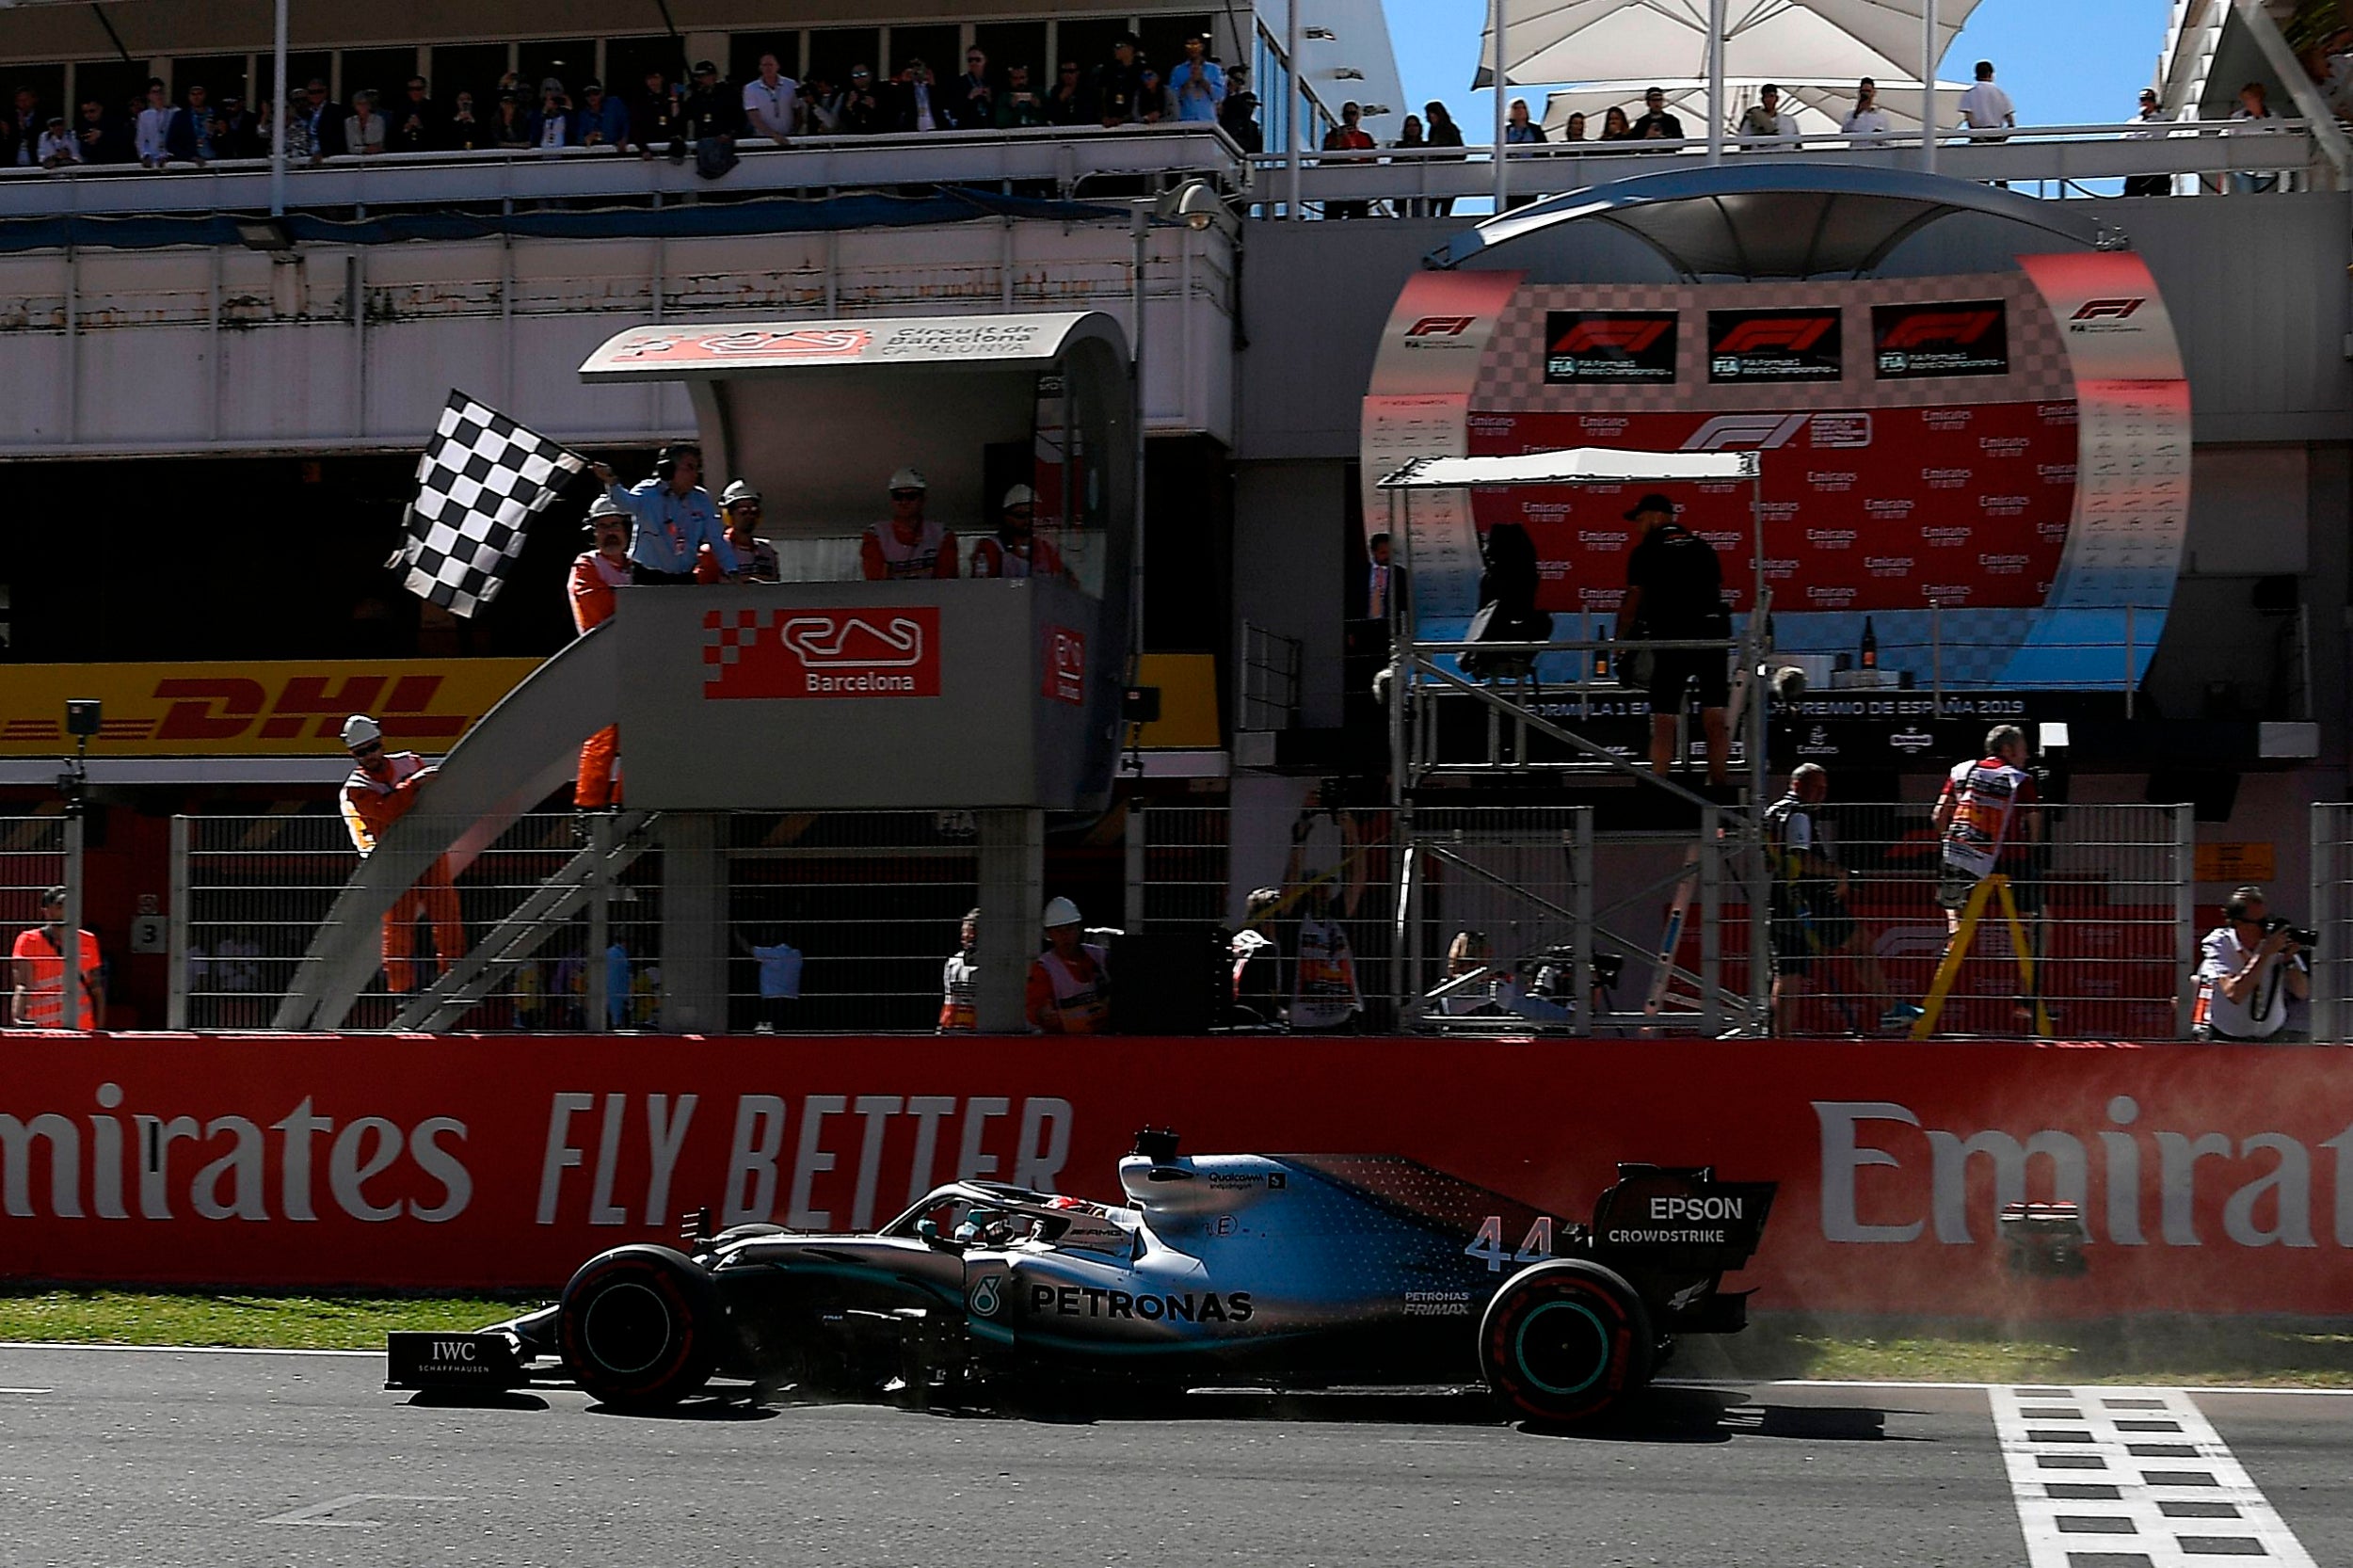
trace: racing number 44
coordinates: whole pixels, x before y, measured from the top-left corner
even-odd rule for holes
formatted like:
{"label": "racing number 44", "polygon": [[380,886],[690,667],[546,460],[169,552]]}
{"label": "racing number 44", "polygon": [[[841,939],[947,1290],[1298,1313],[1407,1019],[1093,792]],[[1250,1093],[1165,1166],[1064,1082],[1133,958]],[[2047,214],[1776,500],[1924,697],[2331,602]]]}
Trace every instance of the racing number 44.
{"label": "racing number 44", "polygon": [[1503,1241],[1503,1218],[1492,1213],[1484,1218],[1472,1242],[1464,1249],[1465,1255],[1484,1259],[1489,1272],[1500,1272],[1507,1264],[1522,1264],[1546,1261],[1554,1256],[1554,1219],[1547,1215],[1538,1217],[1530,1226],[1516,1252],[1506,1250]]}

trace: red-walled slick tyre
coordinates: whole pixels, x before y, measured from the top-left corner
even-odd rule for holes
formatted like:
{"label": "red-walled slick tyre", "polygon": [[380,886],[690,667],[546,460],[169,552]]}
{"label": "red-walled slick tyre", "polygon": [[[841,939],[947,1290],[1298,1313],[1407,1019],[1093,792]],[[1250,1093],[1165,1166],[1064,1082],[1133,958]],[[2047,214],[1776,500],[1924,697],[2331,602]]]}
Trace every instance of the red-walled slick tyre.
{"label": "red-walled slick tyre", "polygon": [[599,1401],[619,1408],[649,1409],[676,1403],[702,1388],[719,1361],[727,1320],[716,1285],[707,1272],[672,1248],[634,1244],[607,1251],[580,1267],[560,1298],[559,1340],[564,1364],[579,1385]]}
{"label": "red-walled slick tyre", "polygon": [[1542,1422],[1572,1422],[1593,1418],[1647,1382],[1652,1372],[1654,1343],[1647,1312],[1634,1288],[1615,1271],[1584,1259],[1563,1259],[1535,1265],[1512,1277],[1491,1301],[1481,1322],[1479,1347],[1481,1370],[1488,1384],[1514,1416]]}

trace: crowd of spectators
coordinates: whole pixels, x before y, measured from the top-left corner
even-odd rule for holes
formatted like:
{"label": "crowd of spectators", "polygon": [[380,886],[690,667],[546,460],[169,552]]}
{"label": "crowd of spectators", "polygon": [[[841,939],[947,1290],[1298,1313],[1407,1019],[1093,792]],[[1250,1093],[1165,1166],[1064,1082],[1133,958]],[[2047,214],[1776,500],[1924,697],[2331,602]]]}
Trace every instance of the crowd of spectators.
{"label": "crowd of spectators", "polygon": [[[1218,124],[1249,152],[1263,146],[1246,67],[1221,67],[1203,34],[1191,36],[1166,70],[1145,58],[1136,36],[1128,33],[1098,61],[1062,59],[1047,81],[1042,62],[994,62],[978,45],[966,51],[962,72],[949,78],[913,56],[889,72],[860,62],[837,82],[815,71],[796,81],[771,54],[739,85],[704,59],[679,75],[658,67],[630,85],[545,77],[534,83],[510,71],[496,83],[434,90],[427,77],[412,75],[396,91],[359,84],[339,103],[315,77],[283,104],[289,157],[301,162],[387,153],[597,148],[682,161],[691,152],[707,172],[724,171],[739,144],[785,146],[796,137],[1190,123]],[[0,168],[136,164],[153,168],[268,155],[278,105],[185,82],[176,104],[164,79],[151,77],[139,98],[118,104],[91,95],[71,115],[20,87],[0,124]]]}

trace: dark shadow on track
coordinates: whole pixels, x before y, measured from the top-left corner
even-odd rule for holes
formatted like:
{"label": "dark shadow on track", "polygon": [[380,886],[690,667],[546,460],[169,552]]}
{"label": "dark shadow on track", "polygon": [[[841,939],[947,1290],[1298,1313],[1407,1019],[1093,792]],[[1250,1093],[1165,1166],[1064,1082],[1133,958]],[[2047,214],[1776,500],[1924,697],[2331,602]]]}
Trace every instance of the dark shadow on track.
{"label": "dark shadow on track", "polygon": [[404,1403],[409,1406],[432,1409],[463,1409],[536,1411],[549,1409],[548,1401],[535,1395],[504,1390],[436,1389],[416,1391]]}
{"label": "dark shadow on track", "polygon": [[616,1407],[594,1402],[587,1406],[587,1414],[637,1419],[702,1422],[750,1422],[775,1419],[781,1412],[734,1392],[701,1395],[666,1407],[636,1409]]}

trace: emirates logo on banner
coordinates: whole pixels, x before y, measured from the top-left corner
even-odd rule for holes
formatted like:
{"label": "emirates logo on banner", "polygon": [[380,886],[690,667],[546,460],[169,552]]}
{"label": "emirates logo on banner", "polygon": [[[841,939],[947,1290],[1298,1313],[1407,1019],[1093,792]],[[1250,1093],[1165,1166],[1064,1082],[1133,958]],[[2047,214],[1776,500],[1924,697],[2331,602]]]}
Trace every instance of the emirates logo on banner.
{"label": "emirates logo on banner", "polygon": [[1043,628],[1043,640],[1041,695],[1049,699],[1079,706],[1084,703],[1086,664],[1084,634],[1071,628],[1049,624]]}
{"label": "emirates logo on banner", "polygon": [[939,611],[935,607],[898,607],[873,610],[823,609],[767,609],[705,613],[705,699],[757,699],[927,697],[939,696]]}

